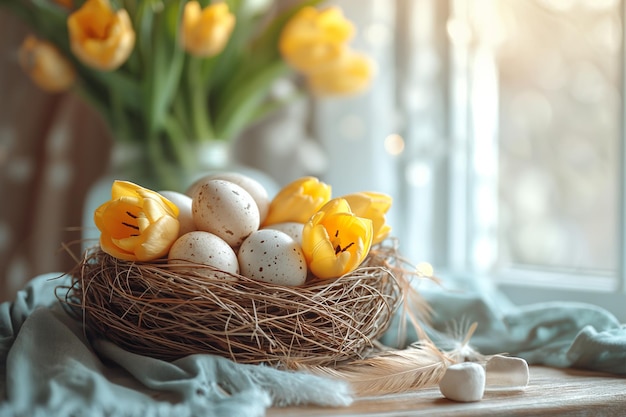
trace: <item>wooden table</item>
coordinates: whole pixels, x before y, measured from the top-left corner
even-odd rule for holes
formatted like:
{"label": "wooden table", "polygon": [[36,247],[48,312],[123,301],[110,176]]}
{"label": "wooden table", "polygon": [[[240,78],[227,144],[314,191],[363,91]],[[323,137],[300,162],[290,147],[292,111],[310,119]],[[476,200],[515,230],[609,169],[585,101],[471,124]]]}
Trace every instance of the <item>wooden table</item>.
{"label": "wooden table", "polygon": [[399,417],[426,416],[563,416],[626,416],[626,378],[594,372],[568,369],[564,370],[532,366],[530,370],[530,383],[524,391],[486,391],[482,401],[474,403],[459,403],[444,399],[437,386],[403,394],[360,398],[349,407],[341,408],[301,407],[275,408],[268,410],[267,417],[317,417],[340,416],[378,417],[382,416]]}

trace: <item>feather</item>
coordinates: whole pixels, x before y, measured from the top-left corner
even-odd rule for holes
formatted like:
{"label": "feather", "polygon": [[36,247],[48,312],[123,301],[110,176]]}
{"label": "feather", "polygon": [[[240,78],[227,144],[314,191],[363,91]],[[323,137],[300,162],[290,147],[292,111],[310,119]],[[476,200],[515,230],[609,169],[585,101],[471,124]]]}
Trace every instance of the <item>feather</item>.
{"label": "feather", "polygon": [[415,343],[404,349],[395,350],[378,345],[378,353],[368,357],[332,367],[298,365],[297,368],[316,375],[323,376],[348,382],[357,396],[368,396],[400,393],[437,385],[444,374],[448,366],[468,359],[468,352],[472,352],[474,361],[485,358],[469,347],[469,342],[477,327],[477,323],[471,323],[464,336],[460,334],[453,335],[462,340],[455,344],[454,348],[448,351],[442,351],[427,337]]}
{"label": "feather", "polygon": [[372,356],[334,367],[306,367],[302,370],[318,375],[346,381],[349,383],[357,396],[379,395],[405,392],[437,384],[447,368],[453,361],[447,354],[442,352],[430,341],[416,343],[405,349],[399,350],[387,350]]}

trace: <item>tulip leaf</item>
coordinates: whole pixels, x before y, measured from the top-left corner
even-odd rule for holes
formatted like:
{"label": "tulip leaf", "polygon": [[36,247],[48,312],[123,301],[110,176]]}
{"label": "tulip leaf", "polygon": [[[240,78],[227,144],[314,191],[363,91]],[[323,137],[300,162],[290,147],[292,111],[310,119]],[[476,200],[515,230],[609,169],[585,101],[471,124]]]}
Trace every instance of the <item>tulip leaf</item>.
{"label": "tulip leaf", "polygon": [[165,119],[166,114],[171,108],[174,96],[177,90],[185,61],[185,53],[178,45],[178,36],[177,25],[183,8],[178,3],[168,3],[159,17],[158,28],[155,35],[154,58],[155,75],[152,90],[159,93],[155,95],[152,105],[153,117],[154,124]]}
{"label": "tulip leaf", "polygon": [[[220,103],[227,100],[232,95],[232,91],[238,91],[240,86],[256,74],[277,61],[282,61],[278,48],[278,43],[281,31],[289,19],[303,7],[318,5],[325,0],[305,0],[296,6],[289,8],[281,13],[267,25],[258,37],[253,40],[250,45],[246,45],[246,49],[242,51],[238,60],[231,60],[230,66],[227,70],[226,82],[220,89],[216,101]],[[243,26],[253,27],[255,25],[236,25]]]}
{"label": "tulip leaf", "polygon": [[215,127],[217,132],[224,138],[231,138],[240,133],[236,130],[243,126],[247,126],[250,120],[257,111],[257,106],[265,99],[273,81],[288,70],[287,64],[281,61],[268,66],[251,78],[224,100],[222,111],[216,117]]}

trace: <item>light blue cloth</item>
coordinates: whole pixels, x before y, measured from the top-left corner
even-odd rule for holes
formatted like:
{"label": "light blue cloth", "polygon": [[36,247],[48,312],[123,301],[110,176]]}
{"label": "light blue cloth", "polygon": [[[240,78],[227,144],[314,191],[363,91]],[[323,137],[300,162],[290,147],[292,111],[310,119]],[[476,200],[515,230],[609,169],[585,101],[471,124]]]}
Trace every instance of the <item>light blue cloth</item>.
{"label": "light blue cloth", "polygon": [[[567,302],[539,303],[527,306],[515,306],[490,285],[480,284],[452,290],[427,288],[419,291],[432,309],[432,321],[427,329],[430,337],[442,348],[449,349],[464,335],[449,336],[452,330],[475,322],[478,326],[471,340],[471,346],[481,354],[493,354],[504,353],[523,358],[530,364],[558,367],[575,367],[626,375],[626,325],[620,323],[611,313],[595,305]],[[409,325],[405,338],[396,333],[397,326],[393,325],[382,340],[387,345],[399,347],[416,341],[418,337]]]}
{"label": "light blue cloth", "polygon": [[35,278],[14,302],[0,304],[0,367],[2,374],[0,381],[0,417],[34,416],[77,417],[136,417],[263,416],[268,406],[311,404],[326,406],[341,406],[350,404],[352,400],[348,386],[344,383],[302,373],[282,371],[266,366],[237,364],[225,358],[209,355],[192,355],[170,363],[129,353],[104,340],[97,340],[91,345],[86,340],[80,323],[67,315],[54,295],[54,287],[67,283],[66,278],[56,279],[60,274],[48,274]]}

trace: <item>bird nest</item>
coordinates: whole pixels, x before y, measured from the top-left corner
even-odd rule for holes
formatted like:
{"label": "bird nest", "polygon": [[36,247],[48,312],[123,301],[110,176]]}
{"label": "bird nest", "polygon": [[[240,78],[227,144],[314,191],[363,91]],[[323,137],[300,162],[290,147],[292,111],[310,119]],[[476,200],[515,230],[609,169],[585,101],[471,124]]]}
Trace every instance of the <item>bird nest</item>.
{"label": "bird nest", "polygon": [[389,325],[406,289],[395,246],[376,245],[358,270],[333,280],[313,280],[299,287],[282,286],[238,276],[236,281],[203,277],[198,274],[174,272],[166,261],[150,263],[130,262],[117,259],[97,249],[88,251],[71,274],[72,280],[63,300],[84,323],[86,328],[93,336],[105,338],[131,352],[167,360],[172,360],[191,354],[205,353],[221,355],[240,363],[263,363],[286,366],[293,362],[302,365],[331,365],[364,357]]}

